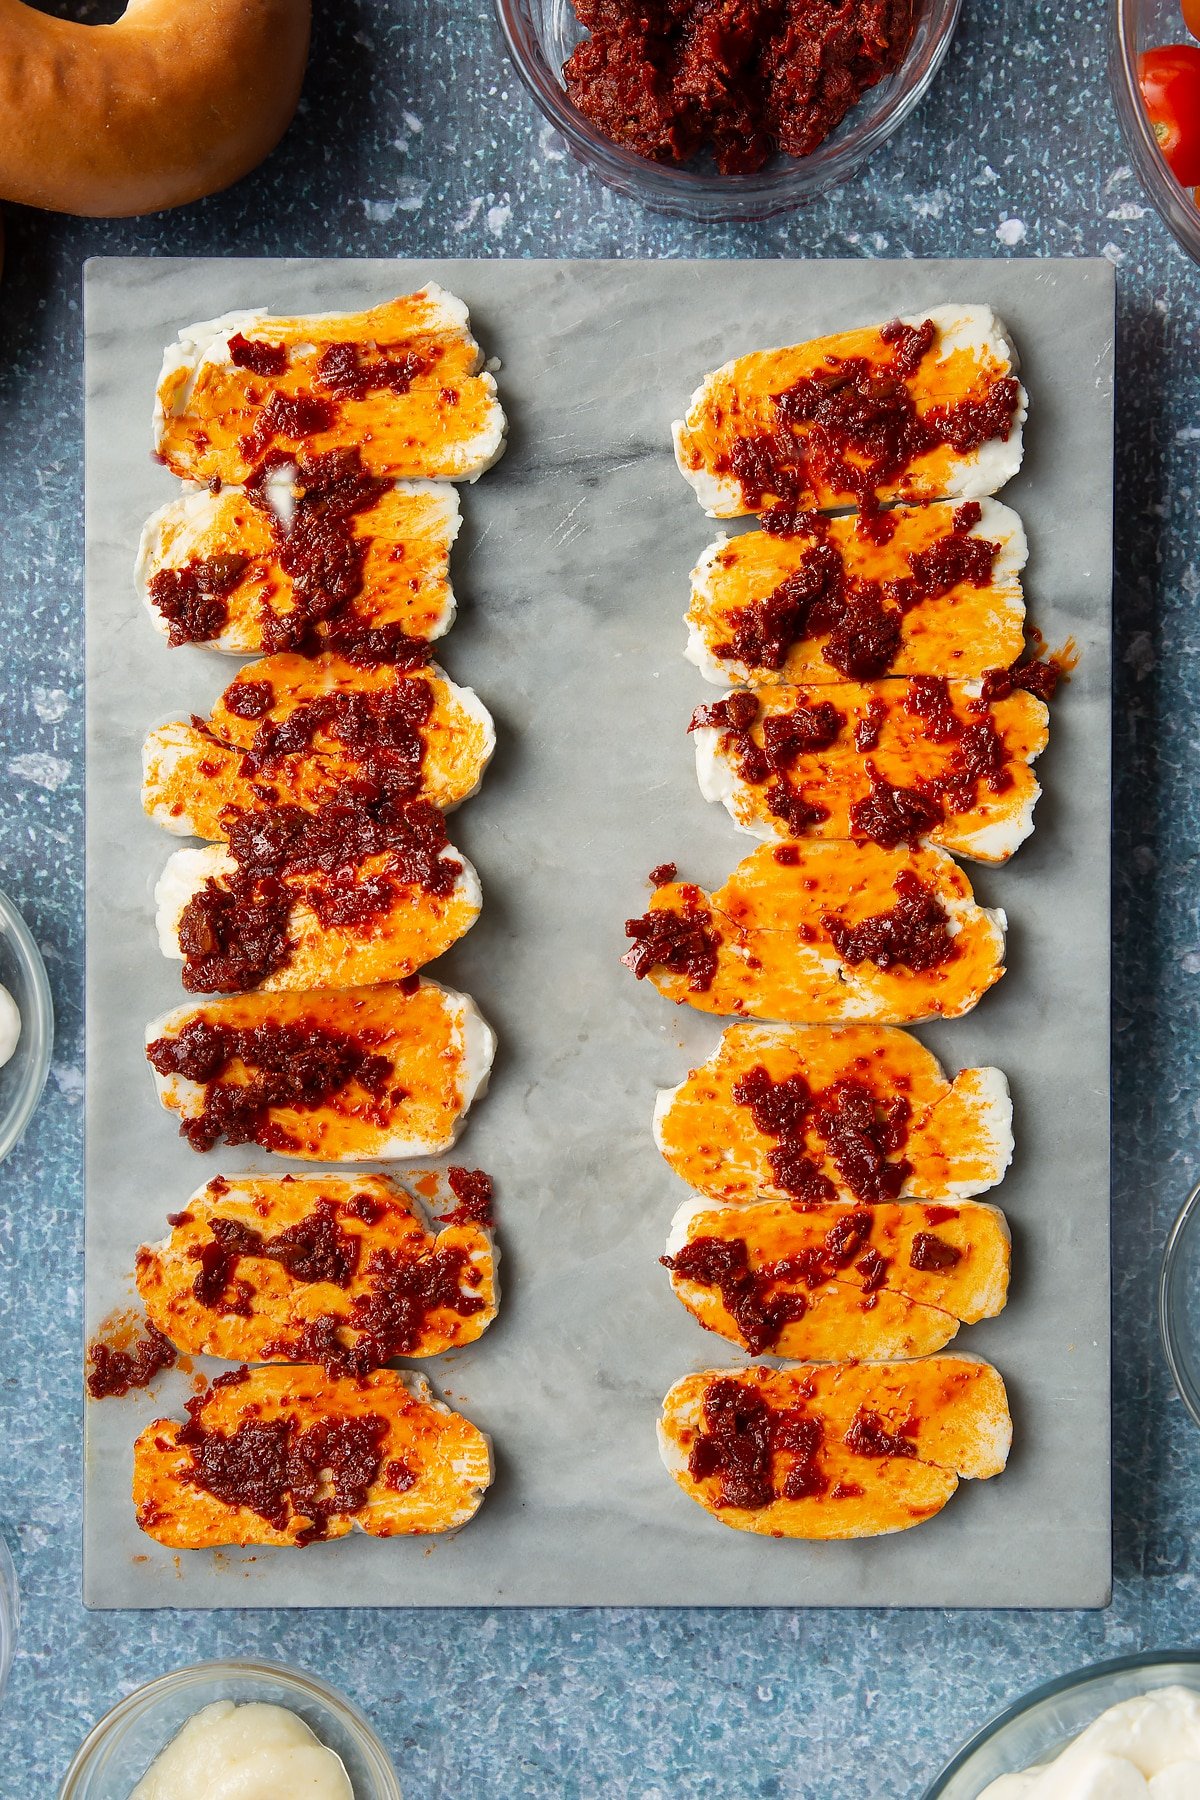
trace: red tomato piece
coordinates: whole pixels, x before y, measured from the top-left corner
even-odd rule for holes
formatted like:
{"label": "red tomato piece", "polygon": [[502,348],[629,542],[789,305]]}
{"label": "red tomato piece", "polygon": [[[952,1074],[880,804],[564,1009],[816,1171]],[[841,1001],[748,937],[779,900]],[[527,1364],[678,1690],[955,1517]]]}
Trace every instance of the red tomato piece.
{"label": "red tomato piece", "polygon": [[1185,25],[1193,37],[1200,38],[1200,0],[1182,0],[1182,12]]}
{"label": "red tomato piece", "polygon": [[1142,99],[1160,149],[1177,180],[1188,187],[1200,184],[1200,48],[1184,45],[1173,45],[1147,51],[1138,58],[1138,78]]}

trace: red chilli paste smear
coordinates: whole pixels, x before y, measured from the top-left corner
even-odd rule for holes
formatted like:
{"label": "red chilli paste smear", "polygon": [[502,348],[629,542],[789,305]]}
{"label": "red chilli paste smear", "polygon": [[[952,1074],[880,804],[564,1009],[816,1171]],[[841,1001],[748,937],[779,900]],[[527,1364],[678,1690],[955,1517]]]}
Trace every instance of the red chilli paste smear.
{"label": "red chilli paste smear", "polygon": [[[794,645],[823,639],[821,659],[846,680],[870,681],[889,673],[902,646],[905,616],[923,604],[941,599],[963,583],[982,589],[988,587],[1000,545],[973,533],[982,513],[978,503],[968,502],[953,511],[950,531],[924,550],[908,554],[909,575],[884,581],[850,574],[840,548],[826,536],[827,522],[810,513],[787,518],[796,530],[814,533],[818,540],[804,551],[798,567],[764,598],[731,609],[727,618],[729,637],[713,646],[714,656],[771,672],[782,670]],[[766,514],[763,527],[781,532],[781,515]],[[887,531],[892,514],[879,513],[879,530]]]}
{"label": "red chilli paste smear", "polygon": [[[199,1018],[190,1021],[177,1036],[156,1039],[145,1052],[156,1073],[166,1076],[174,1074],[203,1086],[202,1110],[180,1122],[180,1133],[197,1151],[207,1151],[222,1139],[231,1145],[254,1142],[267,1149],[287,1151],[297,1147],[294,1137],[268,1116],[273,1107],[314,1110],[356,1082],[375,1101],[383,1099],[393,1072],[388,1058],[373,1052],[349,1035],[322,1027],[268,1022],[249,1028],[228,1027]],[[246,1083],[223,1083],[222,1076],[236,1059],[252,1071]]]}
{"label": "red chilli paste smear", "polygon": [[837,1199],[837,1190],[809,1151],[809,1134],[820,1140],[847,1190],[859,1201],[872,1205],[897,1198],[911,1169],[911,1163],[898,1155],[907,1141],[911,1112],[910,1102],[899,1094],[882,1106],[866,1086],[848,1078],[814,1091],[800,1072],[774,1082],[763,1065],[756,1065],[733,1086],[734,1103],[749,1108],[756,1129],[777,1142],[767,1156],[775,1184],[802,1205],[817,1205]]}

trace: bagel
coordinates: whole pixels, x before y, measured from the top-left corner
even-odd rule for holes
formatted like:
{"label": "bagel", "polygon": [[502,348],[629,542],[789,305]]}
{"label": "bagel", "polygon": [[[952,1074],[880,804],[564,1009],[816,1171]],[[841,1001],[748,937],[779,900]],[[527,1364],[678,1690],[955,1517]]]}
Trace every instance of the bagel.
{"label": "bagel", "polygon": [[54,18],[18,0],[0,0],[0,198],[48,210],[97,217],[131,216],[181,205],[228,186],[252,170],[280,140],[295,111],[308,54],[311,0],[130,0],[122,17],[108,25],[86,25]]}

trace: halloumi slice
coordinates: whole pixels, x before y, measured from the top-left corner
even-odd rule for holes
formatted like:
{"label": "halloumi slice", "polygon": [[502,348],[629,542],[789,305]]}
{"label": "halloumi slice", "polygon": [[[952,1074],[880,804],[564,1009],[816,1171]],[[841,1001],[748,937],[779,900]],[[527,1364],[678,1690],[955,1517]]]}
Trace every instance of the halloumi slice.
{"label": "halloumi slice", "polygon": [[427,1357],[476,1341],[495,1318],[498,1306],[497,1257],[489,1231],[469,1219],[432,1226],[419,1202],[398,1183],[380,1174],[354,1176],[219,1176],[202,1186],[171,1219],[171,1234],[163,1242],[140,1246],[135,1262],[137,1286],[150,1320],[181,1352],[217,1356],[233,1362],[319,1362],[330,1374],[362,1374],[397,1357]]}
{"label": "halloumi slice", "polygon": [[972,1201],[953,1206],[887,1202],[870,1206],[835,1200],[804,1209],[789,1201],[767,1201],[743,1207],[714,1209],[711,1201],[696,1197],[682,1205],[673,1220],[664,1258],[675,1294],[705,1328],[752,1353],[822,1361],[904,1359],[937,1352],[955,1337],[960,1325],[997,1315],[1006,1305],[1011,1238],[1001,1210]]}
{"label": "halloumi slice", "polygon": [[290,804],[312,811],[334,799],[345,780],[364,781],[404,798],[421,798],[447,812],[477,792],[497,742],[492,717],[476,693],[453,682],[436,665],[407,671],[386,665],[363,669],[331,653],[311,658],[283,653],[245,666],[214,705],[207,721],[179,719],[152,729],[144,743],[142,802],[148,815],[170,832],[217,841],[227,836],[231,815],[265,805]]}
{"label": "halloumi slice", "polygon": [[692,397],[686,417],[672,426],[677,465],[710,517],[734,517],[780,503],[799,509],[852,506],[860,496],[838,468],[838,453],[860,469],[871,467],[886,423],[899,423],[898,448],[903,453],[914,421],[925,428],[911,449],[869,485],[882,498],[909,501],[990,495],[1020,469],[1027,398],[1016,376],[1018,361],[1006,329],[986,305],[950,304],[890,322],[737,357],[706,377]]}
{"label": "halloumi slice", "polygon": [[909,1362],[805,1363],[777,1369],[760,1366],[698,1372],[675,1384],[665,1398],[658,1433],[662,1461],[684,1492],[728,1527],[769,1536],[823,1540],[856,1539],[898,1532],[921,1524],[941,1510],[963,1479],[988,1479],[1004,1471],[1013,1431],[1003,1380],[991,1364],[959,1356],[934,1356]]}
{"label": "halloumi slice", "polygon": [[983,498],[969,513],[950,503],[897,509],[886,515],[892,532],[882,541],[863,533],[852,515],[813,521],[791,536],[751,530],[710,544],[692,572],[685,655],[712,683],[761,686],[777,683],[804,684],[923,674],[967,680],[1013,664],[1025,647],[1025,612],[1021,576],[1029,550],[1019,515],[998,501]]}
{"label": "halloumi slice", "polygon": [[949,1082],[936,1058],[910,1033],[887,1026],[784,1026],[746,1023],[728,1026],[712,1055],[675,1088],[659,1090],[653,1120],[654,1139],[665,1159],[686,1184],[725,1206],[747,1205],[764,1198],[793,1202],[839,1198],[860,1203],[902,1198],[957,1204],[1000,1183],[1013,1155],[1012,1102],[1005,1075],[992,1067],[964,1069]]}
{"label": "halloumi slice", "polygon": [[506,421],[479,346],[470,332],[467,306],[433,282],[417,292],[360,312],[289,317],[254,309],[186,327],[167,349],[157,387],[154,426],[154,449],[176,476],[197,481],[243,482],[268,452],[316,451],[360,447],[368,472],[381,476],[473,480],[496,461],[504,449]]}
{"label": "halloumi slice", "polygon": [[291,464],[258,497],[243,487],[190,489],[156,511],[143,525],[135,565],[135,585],[156,629],[174,646],[195,641],[232,656],[342,646],[360,650],[391,643],[403,649],[442,637],[453,624],[457,607],[449,572],[450,551],[461,526],[458,492],[445,482],[407,481],[380,485],[377,496],[344,519],[354,569],[320,570],[299,593],[290,551],[310,524],[305,507],[320,505]]}
{"label": "halloumi slice", "polygon": [[723,804],[739,829],[766,841],[800,838],[869,839],[890,848],[904,842],[927,843],[978,861],[1004,863],[1033,831],[1033,811],[1041,790],[1031,765],[1047,744],[1049,712],[1045,702],[1020,689],[990,700],[981,699],[981,683],[919,679],[733,691],[724,700],[697,709],[692,726],[699,786],[706,799]]}
{"label": "halloumi slice", "polygon": [[935,1017],[957,1017],[971,1010],[1003,973],[1005,914],[978,906],[966,873],[938,849],[886,850],[869,843],[818,841],[760,847],[740,863],[721,887],[710,894],[689,883],[674,881],[655,889],[648,914],[625,923],[632,946],[623,959],[639,979],[648,976],[663,996],[705,1012],[793,1023],[911,1023]]}
{"label": "halloumi slice", "polygon": [[[236,886],[240,866],[222,845],[177,850],[168,859],[155,889],[157,935],[163,955],[185,963],[184,984],[189,992],[280,991],[362,987],[403,980],[443,954],[473,926],[482,910],[482,890],[476,870],[449,844],[435,860],[457,871],[448,893],[433,893],[421,884],[392,874],[392,857],[385,852],[339,868],[333,881],[324,873],[290,873],[242,891]],[[279,932],[265,961],[255,962],[257,920],[247,928],[247,907],[238,902],[239,891],[253,900],[268,890],[279,907]],[[344,920],[325,910],[333,899],[353,910],[356,895],[367,896],[375,886],[382,891],[360,918]],[[250,968],[231,973],[240,945],[250,944]],[[214,899],[219,910],[212,917],[203,910]]]}
{"label": "halloumi slice", "polygon": [[360,1380],[332,1380],[320,1366],[241,1369],[219,1378],[187,1406],[188,1420],[158,1419],[141,1432],[134,1446],[133,1500],[140,1529],[159,1543],[175,1551],[250,1545],[294,1546],[346,1536],[353,1528],[379,1538],[454,1531],[474,1516],[493,1477],[491,1447],[486,1434],[438,1400],[423,1375],[380,1369]]}
{"label": "halloumi slice", "polygon": [[300,1159],[339,1162],[434,1155],[453,1146],[472,1102],[485,1092],[495,1050],[495,1036],[469,997],[414,976],[403,984],[307,993],[240,994],[178,1007],[151,1022],[146,1031],[147,1053],[161,1105],[180,1116],[180,1133],[199,1151],[219,1143],[250,1143]]}

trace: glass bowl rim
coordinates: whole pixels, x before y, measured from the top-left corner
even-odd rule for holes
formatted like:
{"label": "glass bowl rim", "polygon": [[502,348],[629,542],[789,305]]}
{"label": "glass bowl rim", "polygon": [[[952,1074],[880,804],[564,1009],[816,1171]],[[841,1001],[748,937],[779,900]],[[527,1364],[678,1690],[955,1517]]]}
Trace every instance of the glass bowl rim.
{"label": "glass bowl rim", "polygon": [[39,1102],[46,1083],[52,1057],[55,1025],[52,995],[43,958],[31,931],[18,907],[4,891],[0,889],[0,934],[7,935],[14,945],[18,962],[28,980],[32,1004],[29,1015],[22,1013],[22,1035],[25,1040],[24,1048],[19,1044],[15,1056],[25,1056],[12,1108],[7,1117],[0,1121],[0,1162],[4,1161],[20,1140]]}
{"label": "glass bowl rim", "polygon": [[387,1800],[403,1800],[392,1758],[371,1724],[348,1697],[318,1677],[289,1665],[250,1659],[222,1659],[218,1658],[172,1670],[151,1679],[117,1701],[91,1728],[72,1759],[58,1791],[58,1800],[76,1800],[81,1779],[88,1774],[97,1754],[117,1726],[164,1695],[202,1684],[206,1679],[244,1678],[269,1680],[320,1702],[341,1718],[356,1740]]}
{"label": "glass bowl rim", "polygon": [[1136,67],[1137,51],[1136,36],[1142,0],[1108,0],[1109,28],[1109,81],[1120,130],[1146,197],[1182,249],[1194,259],[1200,262],[1200,209],[1187,198],[1187,190],[1176,181],[1158,147],[1138,92]]}
{"label": "glass bowl rim", "polygon": [[[838,140],[836,132],[806,157],[790,158],[766,172],[750,175],[723,176],[645,158],[607,138],[570,103],[537,45],[537,57],[528,56],[523,18],[530,12],[530,0],[494,0],[494,8],[509,61],[541,112],[587,167],[627,197],[704,221],[752,222],[797,206],[848,179],[904,123],[925,96],[941,68],[960,22],[963,0],[924,0],[930,11],[941,12],[940,25],[927,50],[924,62],[884,103],[877,118],[860,135]],[[902,79],[912,51],[912,45],[890,79]],[[867,89],[847,118],[869,104],[873,89]]]}
{"label": "glass bowl rim", "polygon": [[4,1695],[15,1652],[20,1626],[20,1588],[16,1567],[3,1531],[0,1531],[0,1701]]}
{"label": "glass bowl rim", "polygon": [[1158,1288],[1158,1320],[1160,1337],[1167,1364],[1177,1391],[1193,1421],[1200,1426],[1200,1394],[1184,1372],[1184,1364],[1177,1347],[1176,1309],[1173,1303],[1174,1280],[1181,1252],[1190,1232],[1196,1228],[1197,1213],[1200,1208],[1200,1181],[1196,1182],[1187,1196],[1168,1233],[1161,1258]]}
{"label": "glass bowl rim", "polygon": [[976,1731],[943,1768],[923,1793],[922,1800],[940,1800],[949,1781],[967,1767],[970,1761],[997,1733],[1037,1706],[1073,1689],[1084,1687],[1107,1676],[1176,1665],[1190,1665],[1200,1668],[1200,1649],[1160,1649],[1128,1655],[1082,1666],[1060,1676],[1048,1679],[1003,1709]]}

